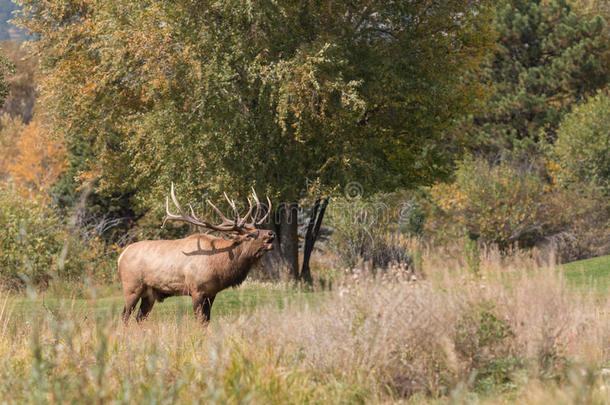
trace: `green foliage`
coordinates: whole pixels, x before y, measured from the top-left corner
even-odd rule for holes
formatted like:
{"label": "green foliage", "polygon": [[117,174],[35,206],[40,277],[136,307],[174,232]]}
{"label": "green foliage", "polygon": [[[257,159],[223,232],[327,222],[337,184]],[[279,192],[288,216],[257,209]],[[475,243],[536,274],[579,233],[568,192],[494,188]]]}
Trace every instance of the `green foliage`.
{"label": "green foliage", "polygon": [[0,116],[0,153],[4,157],[0,161],[0,179],[5,179],[8,177],[11,165],[13,164],[17,154],[17,145],[25,126],[19,117],[12,117],[9,115]]}
{"label": "green foliage", "polygon": [[513,356],[507,356],[507,357],[491,360],[481,369],[477,370],[477,374],[474,387],[477,392],[488,393],[496,393],[499,391],[504,391],[514,389],[518,387],[518,382],[514,376],[523,368],[523,361]]}
{"label": "green foliage", "polygon": [[517,242],[524,246],[532,246],[534,242],[549,231],[552,207],[545,191],[545,183],[540,177],[527,170],[518,168],[506,163],[494,166],[481,159],[470,159],[460,163],[456,172],[455,184],[447,185],[440,185],[434,188],[432,194],[437,206],[454,218],[460,225],[464,227],[472,239],[498,243],[505,248]]}
{"label": "green foliage", "polygon": [[6,79],[6,76],[14,71],[14,66],[9,59],[7,59],[4,55],[0,55],[0,106],[2,106],[6,99],[9,94],[9,86]]}
{"label": "green foliage", "polygon": [[469,237],[465,241],[464,249],[465,253],[467,267],[474,273],[472,274],[478,275],[480,268],[480,252],[477,241]]}
{"label": "green foliage", "polygon": [[37,284],[47,282],[56,267],[56,261],[63,245],[60,230],[60,221],[53,211],[39,201],[22,196],[9,185],[2,184],[0,188],[0,221],[3,225],[4,236],[0,239],[0,281],[10,287],[16,288],[21,287],[27,283]]}
{"label": "green foliage", "polygon": [[466,160],[458,164],[455,182],[451,184],[440,184],[431,188],[426,208],[431,219],[426,224],[426,235],[442,241],[468,236],[467,255],[471,269],[476,269],[477,257],[474,250],[476,243],[497,243],[503,250],[516,244],[523,248],[536,246],[557,255],[560,260],[567,261],[599,255],[608,254],[610,247],[610,212],[607,199],[596,189],[577,182],[566,188],[558,186],[556,178],[557,167],[550,160],[545,168],[534,162],[531,168],[518,163],[503,162],[495,166],[480,158]]}
{"label": "green foliage", "polygon": [[502,341],[506,338],[514,335],[511,331],[509,326],[504,322],[496,317],[492,312],[486,311],[482,311],[480,314],[480,325],[477,333],[479,342],[482,346],[490,346]]}
{"label": "green foliage", "polygon": [[474,367],[479,367],[490,360],[485,356],[496,355],[494,351],[500,347],[505,339],[513,336],[510,326],[496,316],[490,309],[474,308],[471,311],[464,314],[456,326],[456,342],[461,351],[461,355],[473,360]]}
{"label": "green foliage", "polygon": [[606,85],[610,76],[607,63],[610,40],[604,19],[595,13],[583,15],[575,11],[568,0],[506,0],[499,5],[494,18],[494,27],[498,34],[497,47],[491,56],[486,59],[480,79],[490,86],[492,94],[479,108],[465,127],[476,152],[486,154],[492,158],[515,151],[528,154],[539,154],[536,145],[541,137],[553,139],[560,121],[565,113],[569,112],[572,106]]}
{"label": "green foliage", "polygon": [[558,130],[558,134],[552,152],[560,167],[557,172],[558,180],[564,185],[569,185],[575,182],[586,184],[590,183],[600,188],[603,194],[610,197],[610,93],[605,90],[592,97],[585,103],[579,106],[564,118]]}
{"label": "green foliage", "polygon": [[87,276],[90,280],[103,283],[116,280],[116,259],[118,247],[104,245],[94,229],[69,226],[41,199],[24,194],[9,183],[0,183],[0,221],[3,225],[4,235],[0,242],[0,288],[21,289],[28,285],[35,287],[45,287],[54,279],[53,283],[70,282]]}
{"label": "green foliage", "polygon": [[426,221],[425,209],[416,197],[412,197],[403,202],[399,215],[399,228],[401,233],[417,237],[417,236],[421,236],[424,230],[424,226]]}
{"label": "green foliage", "polygon": [[470,361],[473,369],[472,373],[474,388],[480,392],[492,392],[497,390],[514,388],[513,373],[524,366],[522,361],[510,354],[506,342],[515,336],[509,325],[490,310],[483,308],[474,308],[471,312],[464,314],[456,326],[456,346],[462,356]]}
{"label": "green foliage", "polygon": [[383,189],[427,183],[448,174],[450,158],[442,134],[454,117],[476,97],[476,86],[453,79],[477,63],[489,43],[486,5],[464,0],[440,3],[363,1],[282,2],[264,1],[254,5],[240,1],[184,2],[180,3],[127,1],[100,2],[24,0],[22,23],[36,35],[44,70],[43,101],[51,116],[55,131],[68,134],[68,151],[72,156],[63,189],[67,200],[74,198],[73,191],[89,179],[98,180],[96,192],[106,200],[125,201],[128,196],[140,214],[158,206],[171,181],[184,185],[184,199],[198,200],[206,189],[215,194],[223,190],[244,194],[253,183],[282,201],[296,201],[310,178],[331,186],[359,177],[369,189]]}

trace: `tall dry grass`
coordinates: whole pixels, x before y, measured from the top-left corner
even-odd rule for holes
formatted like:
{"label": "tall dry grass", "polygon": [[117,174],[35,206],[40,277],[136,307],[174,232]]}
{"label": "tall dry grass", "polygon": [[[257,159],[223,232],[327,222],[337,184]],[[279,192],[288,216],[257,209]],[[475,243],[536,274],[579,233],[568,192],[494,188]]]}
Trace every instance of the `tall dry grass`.
{"label": "tall dry grass", "polygon": [[427,278],[416,281],[398,267],[373,277],[357,271],[348,273],[336,287],[313,305],[296,304],[283,309],[271,305],[246,314],[215,319],[207,329],[196,324],[189,313],[123,327],[117,316],[105,316],[68,307],[22,318],[8,300],[0,300],[0,399],[10,403],[120,402],[191,403],[358,403],[435,400],[464,402],[495,400],[538,403],[608,403],[609,398],[610,322],[610,301],[568,290],[561,274],[551,266],[537,267],[533,258],[516,255],[511,260],[491,252],[481,252],[477,274],[467,269],[465,259],[424,252],[420,266]]}

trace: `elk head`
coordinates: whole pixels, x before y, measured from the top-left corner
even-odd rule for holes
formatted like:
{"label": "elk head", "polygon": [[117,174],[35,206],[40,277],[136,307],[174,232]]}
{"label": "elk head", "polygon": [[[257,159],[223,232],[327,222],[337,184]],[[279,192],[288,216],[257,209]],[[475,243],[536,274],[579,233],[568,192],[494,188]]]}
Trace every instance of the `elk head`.
{"label": "elk head", "polygon": [[245,216],[241,217],[238,211],[234,200],[230,199],[225,192],[223,193],[225,198],[232,209],[234,214],[234,219],[229,219],[209,200],[205,200],[222,220],[221,224],[213,224],[197,217],[194,212],[192,206],[188,203],[189,214],[182,208],[175,195],[174,189],[174,185],[172,182],[170,193],[171,200],[180,214],[174,214],[170,212],[169,203],[169,197],[166,197],[166,216],[161,227],[165,226],[166,221],[180,221],[188,223],[202,229],[206,232],[217,232],[223,237],[232,240],[235,245],[248,242],[248,248],[254,257],[259,258],[266,252],[273,249],[272,243],[275,238],[275,234],[273,231],[259,228],[268,219],[272,206],[268,196],[267,201],[268,205],[266,214],[261,217],[262,212],[261,204],[254,188],[252,188],[252,195],[256,205],[256,210],[253,214],[254,207],[249,197],[248,200],[249,208]]}

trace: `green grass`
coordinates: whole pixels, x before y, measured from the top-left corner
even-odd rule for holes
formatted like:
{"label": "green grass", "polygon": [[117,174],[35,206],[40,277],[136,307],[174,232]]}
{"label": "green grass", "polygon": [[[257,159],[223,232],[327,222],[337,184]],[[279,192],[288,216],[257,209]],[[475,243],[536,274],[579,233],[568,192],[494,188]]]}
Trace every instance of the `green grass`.
{"label": "green grass", "polygon": [[[558,268],[543,267],[538,271],[527,271],[519,257],[518,266],[507,266],[507,272],[513,272],[520,277],[488,277],[499,272],[497,266],[480,267],[486,278],[473,276],[469,270],[448,271],[423,283],[410,283],[401,278],[347,278],[336,292],[314,292],[285,283],[268,284],[248,281],[238,288],[221,291],[213,307],[211,326],[202,329],[194,320],[189,297],[174,297],[155,305],[149,321],[139,326],[132,321],[126,328],[119,319],[123,304],[120,285],[90,287],[59,282],[37,295],[0,295],[0,403],[148,403],[373,403],[530,403],[606,403],[608,380],[601,371],[609,361],[605,344],[608,340],[606,301],[583,299],[577,294],[565,294],[565,281]],[[569,264],[564,268],[570,280],[583,286],[607,284],[607,258]],[[560,350],[566,361],[549,361]],[[535,342],[534,352],[526,342]]]}
{"label": "green grass", "polygon": [[[212,309],[212,319],[227,316],[235,316],[251,313],[254,309],[266,306],[273,306],[281,309],[290,303],[313,303],[319,300],[320,293],[316,293],[287,285],[269,285],[258,283],[247,283],[241,287],[222,291],[217,296]],[[17,296],[9,298],[7,307],[13,320],[22,317],[28,318],[41,313],[48,312],[52,313],[61,308],[83,313],[84,317],[91,312],[98,317],[111,317],[121,313],[125,302],[120,294],[120,286],[115,291],[107,290],[98,298],[69,298],[56,294],[41,294],[35,297],[29,297]],[[162,303],[156,302],[150,316],[151,320],[189,316],[193,316],[191,297],[169,297]]]}
{"label": "green grass", "polygon": [[562,266],[569,283],[579,288],[586,288],[590,287],[594,288],[601,294],[607,296],[610,291],[610,255],[605,256],[578,261],[565,264]]}
{"label": "green grass", "polygon": [[[237,288],[226,290],[218,294],[212,310],[212,319],[216,318],[250,313],[257,308],[270,305],[281,309],[289,303],[306,303],[311,304],[317,302],[323,294],[300,289],[289,285],[273,285],[251,282]],[[59,308],[69,308],[86,314],[92,312],[99,316],[114,316],[122,311],[124,303],[118,284],[93,293],[99,298],[70,297],[64,292],[60,294],[44,293],[32,298],[17,296],[9,298],[7,307],[11,314],[11,318],[27,317],[44,312],[53,312]],[[578,288],[592,288],[604,296],[608,296],[610,292],[610,255],[563,264],[562,268],[569,283]],[[191,297],[170,297],[162,303],[156,303],[150,316],[151,321],[171,317],[192,316]]]}
{"label": "green grass", "polygon": [[[216,318],[250,313],[257,308],[270,305],[281,309],[289,303],[306,303],[311,304],[317,302],[323,294],[300,289],[289,285],[269,285],[255,282],[245,284],[239,288],[229,289],[218,294],[212,310],[212,319]],[[85,315],[91,313],[104,317],[113,316],[122,312],[124,302],[118,284],[95,292],[96,298],[69,297],[66,293],[44,293],[32,298],[20,296],[10,297],[7,307],[13,320],[46,312],[53,312],[60,308],[70,308]],[[569,283],[578,288],[592,288],[605,297],[610,293],[610,255],[563,264],[562,268]],[[156,303],[150,316],[151,320],[188,316],[192,316],[191,297],[170,297],[162,303]]]}

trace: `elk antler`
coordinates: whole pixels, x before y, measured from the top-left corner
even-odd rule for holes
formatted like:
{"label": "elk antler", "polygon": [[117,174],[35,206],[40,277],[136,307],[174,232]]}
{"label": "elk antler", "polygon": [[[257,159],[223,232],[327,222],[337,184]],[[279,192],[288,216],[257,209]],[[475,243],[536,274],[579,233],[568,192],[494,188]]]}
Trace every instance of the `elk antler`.
{"label": "elk antler", "polygon": [[253,195],[257,205],[257,209],[256,213],[252,219],[252,223],[247,224],[248,219],[252,216],[253,206],[251,201],[248,197],[249,209],[245,216],[241,218],[237,209],[235,202],[224,193],[225,198],[231,207],[235,216],[233,220],[227,218],[209,199],[207,202],[221,218],[222,223],[218,225],[212,224],[195,216],[194,210],[190,204],[188,206],[191,214],[187,214],[180,205],[175,195],[173,182],[171,183],[170,195],[173,203],[179,211],[178,215],[171,213],[169,207],[169,197],[166,197],[166,216],[161,227],[164,227],[167,221],[181,221],[185,222],[214,231],[223,232],[233,232],[242,234],[263,223],[268,217],[271,206],[269,198],[267,197],[269,204],[269,211],[261,220],[257,220],[260,210],[260,203],[256,194],[253,188]]}
{"label": "elk antler", "polygon": [[264,223],[267,219],[271,210],[272,206],[269,197],[267,196],[268,207],[267,208],[267,212],[263,218],[259,219],[258,218],[260,214],[261,205],[256,193],[255,189],[252,186],[252,193],[256,203],[256,211],[253,217],[252,216],[252,221],[251,226],[260,225]]}

